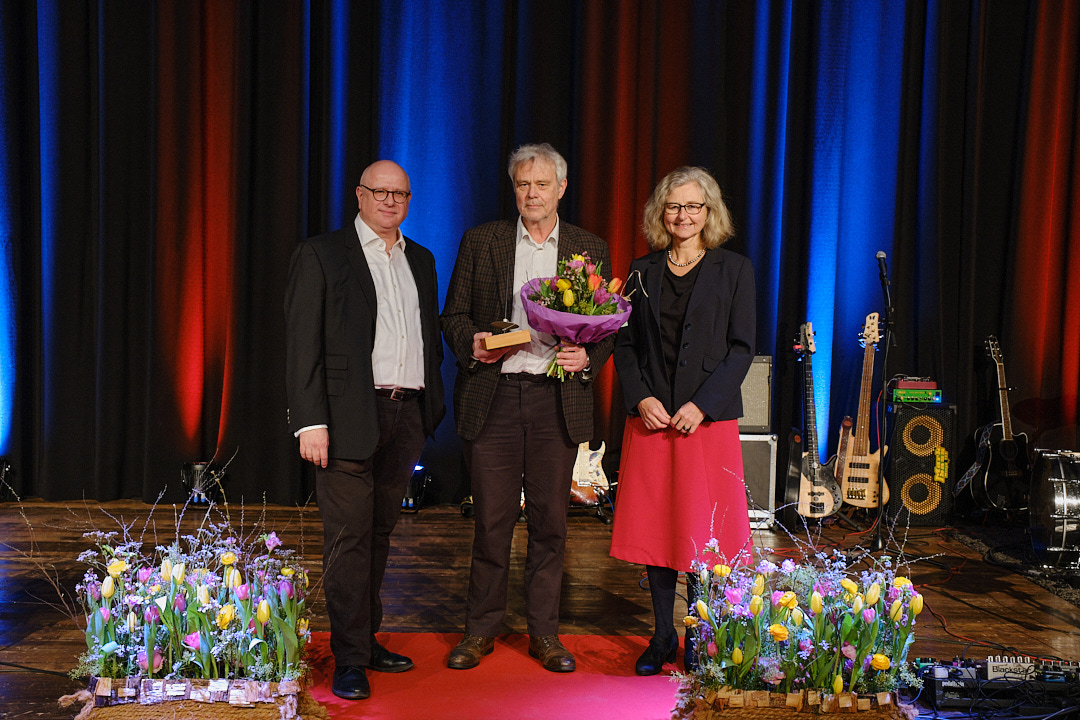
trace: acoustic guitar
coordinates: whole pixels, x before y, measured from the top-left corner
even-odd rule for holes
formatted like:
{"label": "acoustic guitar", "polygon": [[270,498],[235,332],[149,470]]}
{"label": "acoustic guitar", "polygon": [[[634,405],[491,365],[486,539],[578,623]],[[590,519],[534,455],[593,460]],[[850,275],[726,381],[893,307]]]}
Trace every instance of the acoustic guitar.
{"label": "acoustic guitar", "polygon": [[838,448],[837,479],[840,484],[843,503],[862,508],[874,508],[889,501],[889,490],[887,484],[881,482],[880,469],[882,457],[887,451],[887,446],[871,453],[869,436],[871,396],[874,371],[875,347],[880,338],[878,313],[872,312],[866,316],[860,340],[864,348],[864,356],[858,410],[854,423],[847,417],[841,428]]}
{"label": "acoustic guitar", "polygon": [[796,509],[800,515],[810,518],[823,518],[838,512],[841,505],[841,489],[835,478],[834,468],[836,463],[835,457],[825,464],[821,463],[818,451],[813,375],[811,358],[815,350],[812,323],[808,322],[801,326],[799,336],[794,349],[800,356],[804,366],[805,431],[798,499]]}
{"label": "acoustic guitar", "polygon": [[1026,497],[1030,482],[1030,467],[1027,451],[1027,436],[1024,432],[1013,434],[1003,356],[996,336],[989,336],[986,341],[986,349],[989,357],[996,365],[1001,421],[976,430],[975,439],[979,452],[988,452],[986,461],[971,481],[971,492],[976,502],[984,509],[1009,510],[1013,511],[1027,509]]}

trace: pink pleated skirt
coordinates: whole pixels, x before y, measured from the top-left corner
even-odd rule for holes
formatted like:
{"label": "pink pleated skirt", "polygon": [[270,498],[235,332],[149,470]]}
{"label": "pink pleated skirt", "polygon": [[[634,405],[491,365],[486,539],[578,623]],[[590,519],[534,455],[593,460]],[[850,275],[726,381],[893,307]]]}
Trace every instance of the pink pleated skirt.
{"label": "pink pleated skirt", "polygon": [[[690,436],[669,428],[662,431],[649,431],[639,417],[629,417],[625,426],[616,497],[611,556],[627,561],[688,571],[694,558],[701,558],[710,564],[721,562],[744,564],[752,561],[747,496],[744,480],[737,420],[704,423]],[[717,541],[717,554],[703,555],[712,538]]]}

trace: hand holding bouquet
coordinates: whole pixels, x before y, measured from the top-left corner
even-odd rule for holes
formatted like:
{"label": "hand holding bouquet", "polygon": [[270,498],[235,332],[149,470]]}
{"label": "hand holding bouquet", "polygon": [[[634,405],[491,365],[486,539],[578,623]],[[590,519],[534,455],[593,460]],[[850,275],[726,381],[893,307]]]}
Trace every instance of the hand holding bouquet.
{"label": "hand holding bouquet", "polygon": [[[600,275],[601,265],[592,263],[588,255],[574,255],[568,260],[559,260],[556,277],[538,278],[525,283],[521,289],[521,298],[530,325],[533,329],[551,334],[563,340],[578,344],[595,342],[614,334],[626,321],[631,310],[630,302],[618,293],[622,283],[617,277],[608,282]],[[562,381],[575,373],[568,373],[553,359],[546,374]]]}

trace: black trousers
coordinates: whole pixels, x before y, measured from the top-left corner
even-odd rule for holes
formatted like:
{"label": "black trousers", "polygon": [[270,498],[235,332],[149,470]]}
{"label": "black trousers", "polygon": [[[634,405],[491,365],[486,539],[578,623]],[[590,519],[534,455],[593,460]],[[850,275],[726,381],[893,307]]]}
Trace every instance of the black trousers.
{"label": "black trousers", "polygon": [[559,607],[565,551],[570,484],[577,449],[565,430],[558,383],[500,379],[482,431],[473,441],[463,442],[471,478],[475,516],[475,525],[465,630],[470,634],[492,637],[499,633],[506,608],[511,549],[514,530],[520,511],[520,495],[524,488],[528,536],[524,587],[528,632],[533,635],[549,635],[558,633]]}
{"label": "black trousers", "polygon": [[373,456],[360,461],[331,458],[326,468],[316,468],[317,500],[324,527],[323,559],[324,565],[323,589],[331,628],[331,649],[338,666],[367,664],[370,660],[374,635],[380,628],[383,610],[380,593],[390,547],[390,536],[397,522],[408,483],[425,443],[419,399],[395,401],[388,398],[377,397],[380,437]]}

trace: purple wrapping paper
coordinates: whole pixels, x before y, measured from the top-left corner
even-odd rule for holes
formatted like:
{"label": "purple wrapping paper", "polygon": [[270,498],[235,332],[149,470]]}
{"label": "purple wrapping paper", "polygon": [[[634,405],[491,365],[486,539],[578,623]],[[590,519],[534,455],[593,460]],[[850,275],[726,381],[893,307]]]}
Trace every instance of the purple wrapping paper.
{"label": "purple wrapping paper", "polygon": [[609,315],[583,315],[547,308],[529,299],[530,295],[537,292],[542,278],[529,280],[521,287],[520,296],[531,328],[577,344],[595,342],[613,334],[627,321],[632,309],[630,302],[620,295],[617,301],[619,312]]}

